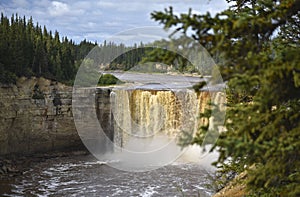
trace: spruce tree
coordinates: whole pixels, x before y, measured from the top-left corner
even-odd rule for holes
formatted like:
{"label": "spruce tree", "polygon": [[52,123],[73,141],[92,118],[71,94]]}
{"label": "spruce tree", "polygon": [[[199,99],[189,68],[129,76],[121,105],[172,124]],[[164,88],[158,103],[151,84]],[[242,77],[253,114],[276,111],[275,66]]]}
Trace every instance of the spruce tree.
{"label": "spruce tree", "polygon": [[238,173],[246,170],[248,174],[246,181],[248,194],[256,196],[300,196],[300,190],[300,96],[300,72],[299,23],[300,0],[288,0],[284,1],[276,0],[248,0],[244,1],[234,0],[228,0],[233,6],[213,16],[209,13],[201,15],[192,14],[191,9],[187,14],[175,15],[172,8],[161,11],[152,12],[152,18],[162,24],[167,28],[176,27],[176,31],[186,33],[188,29],[192,29],[192,37],[208,49],[211,55],[222,54],[223,61],[218,62],[225,80],[227,80],[227,111],[225,124],[227,131],[222,133],[214,148],[220,152],[220,156],[215,164],[220,167],[224,174],[232,170]]}

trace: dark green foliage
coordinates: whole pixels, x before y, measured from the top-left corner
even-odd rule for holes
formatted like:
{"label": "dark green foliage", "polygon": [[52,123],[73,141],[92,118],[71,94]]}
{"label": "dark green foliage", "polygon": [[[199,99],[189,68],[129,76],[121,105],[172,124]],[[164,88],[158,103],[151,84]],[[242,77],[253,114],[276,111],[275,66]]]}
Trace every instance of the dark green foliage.
{"label": "dark green foliage", "polygon": [[[193,31],[192,36],[207,48],[212,55],[221,54],[224,59],[220,64],[222,73],[228,81],[227,86],[227,108],[225,124],[227,131],[221,134],[214,148],[220,152],[220,157],[215,164],[220,167],[225,182],[233,178],[235,174],[247,170],[248,174],[246,181],[248,193],[253,196],[300,196],[300,190],[300,77],[300,45],[299,38],[300,0],[275,1],[267,0],[263,1],[257,0],[240,1],[236,0],[227,0],[234,5],[213,17],[209,13],[202,15],[196,15],[191,12],[178,16],[174,15],[172,9],[167,9],[163,12],[154,12],[151,17],[163,24],[167,28],[177,26],[176,31],[185,32],[188,28]],[[201,135],[195,138],[197,144],[202,144]],[[275,33],[277,29],[280,33]]]}
{"label": "dark green foliage", "polygon": [[[77,71],[86,55],[97,45],[85,40],[77,44],[65,37],[60,38],[59,32],[55,31],[54,35],[44,27],[42,28],[39,24],[34,25],[32,17],[28,20],[24,17],[22,18],[17,15],[12,15],[10,20],[1,13],[0,30],[0,83],[15,83],[17,77],[23,76],[28,77],[34,76],[52,79],[71,84],[75,78]],[[99,50],[93,60],[101,65],[110,65],[105,68],[112,70],[120,69],[121,70],[128,70],[137,65],[145,54],[144,44],[136,45],[132,47],[127,47],[123,44],[108,43],[104,42],[104,44],[99,46]]]}
{"label": "dark green foliage", "polygon": [[111,74],[103,74],[100,78],[98,84],[100,86],[111,85],[125,83],[123,82],[113,75]]}
{"label": "dark green foliage", "polygon": [[58,32],[53,36],[51,31],[47,31],[46,27],[42,27],[37,24],[34,26],[32,18],[27,21],[25,17],[21,18],[17,14],[12,16],[10,20],[1,13],[0,30],[0,49],[1,79],[0,83],[14,83],[16,77],[24,76],[27,77],[36,76],[40,77],[40,76],[65,82],[74,79],[77,70],[73,67],[76,60],[76,56],[75,52],[76,46],[71,39],[71,42],[66,38],[60,40]]}
{"label": "dark green foliage", "polygon": [[38,85],[35,85],[34,88],[33,92],[32,99],[44,99],[45,98],[43,92],[40,90]]}
{"label": "dark green foliage", "polygon": [[[151,43],[151,47],[148,47],[145,52],[145,56],[143,57],[142,62],[155,62],[162,63],[166,65],[172,66],[172,71],[185,72],[190,72],[188,73],[196,72],[200,72],[203,76],[210,72],[205,67],[209,64],[206,62],[204,62],[205,57],[204,53],[199,53],[199,51],[203,52],[201,46],[192,39],[186,36],[182,36],[178,38],[173,38],[169,40],[162,39]],[[192,53],[196,51],[197,54]],[[198,65],[193,64],[197,62]]]}
{"label": "dark green foliage", "polygon": [[[104,57],[106,53],[108,53],[117,57],[110,62],[109,69],[114,70],[123,70],[127,71],[128,70],[142,72],[167,72],[167,69],[173,66],[173,71],[177,70],[181,72],[183,71],[187,71],[187,68],[191,67],[190,64],[187,59],[180,55],[167,49],[161,44],[165,41],[156,41],[150,45],[154,45],[157,47],[154,47],[142,44],[142,42],[140,46],[135,45],[134,47],[125,47],[121,45],[119,46],[112,43],[108,43],[110,44],[109,50],[105,48],[101,48],[100,54],[104,53]],[[160,69],[155,67],[157,63],[160,64],[162,68]],[[196,69],[190,69],[188,71],[193,71]],[[189,65],[185,67],[182,65]],[[175,58],[169,58],[173,56]],[[105,63],[104,61],[100,63]]]}
{"label": "dark green foliage", "polygon": [[112,60],[110,64],[109,69],[116,70],[124,70],[126,71],[131,69],[139,64],[144,56],[145,56],[145,50],[146,50],[143,46],[142,42],[140,46],[135,45],[132,47],[126,47],[122,44],[118,46],[112,43],[109,43],[110,47],[109,46],[110,51],[105,48],[101,49],[106,53],[110,53],[112,55],[116,56],[116,58]]}
{"label": "dark green foliage", "polygon": [[24,17],[22,18],[17,15],[13,15],[10,20],[1,13],[0,30],[0,66],[1,74],[0,83],[14,83],[17,77],[23,76],[27,77],[36,76],[40,77],[40,76],[65,82],[73,80],[76,73],[75,62],[79,60],[82,56],[82,51],[86,52],[87,44],[90,49],[96,45],[84,42],[85,49],[82,45],[75,45],[73,41],[66,38],[60,39],[58,32],[55,32],[53,37],[52,32],[47,31],[46,27],[42,27],[38,25],[34,26],[32,18],[28,20]]}
{"label": "dark green foliage", "polygon": [[[84,40],[77,45],[66,37],[60,37],[59,33],[55,30],[54,34],[45,27],[42,28],[39,24],[34,25],[32,18],[28,19],[19,17],[18,15],[12,15],[11,19],[9,19],[1,13],[0,30],[0,83],[15,83],[17,78],[22,76],[29,77],[34,76],[52,79],[66,83],[72,84],[78,69],[86,56],[94,47],[99,45]],[[109,70],[131,70],[149,72],[162,72],[161,70],[154,68],[157,61],[168,65],[173,64],[177,70],[183,70],[183,65],[188,61],[181,57],[175,62],[171,62],[170,59],[162,59],[157,57],[151,62],[148,54],[155,50],[153,47],[147,47],[142,43],[127,48],[124,44],[117,44],[110,42],[105,42],[97,48],[99,49],[93,57],[93,61]],[[159,57],[168,57],[169,51],[158,48],[164,55],[161,54]],[[161,41],[154,44],[161,45]]]}
{"label": "dark green foliage", "polygon": [[202,89],[206,84],[206,82],[204,81],[202,81],[198,83],[192,86],[192,88],[196,91],[194,92],[199,92],[201,88]]}
{"label": "dark green foliage", "polygon": [[[171,51],[166,49],[162,44],[165,41],[154,41],[156,42],[145,46],[142,42],[139,46],[135,45],[132,47],[126,47],[123,45],[117,45],[113,43],[109,43],[104,46],[100,44],[100,50],[99,55],[104,57],[99,59],[100,64],[109,64],[108,70],[123,70],[128,71],[128,70],[140,72],[166,72],[173,65],[173,71],[188,71],[192,72],[196,69],[192,68],[191,69],[191,65],[186,58]],[[156,68],[156,64],[160,64],[161,68]],[[109,56],[110,57],[116,57],[110,60]],[[175,56],[175,58],[170,58],[171,56]],[[183,65],[189,65],[185,67]],[[155,45],[156,47],[151,46]]]}

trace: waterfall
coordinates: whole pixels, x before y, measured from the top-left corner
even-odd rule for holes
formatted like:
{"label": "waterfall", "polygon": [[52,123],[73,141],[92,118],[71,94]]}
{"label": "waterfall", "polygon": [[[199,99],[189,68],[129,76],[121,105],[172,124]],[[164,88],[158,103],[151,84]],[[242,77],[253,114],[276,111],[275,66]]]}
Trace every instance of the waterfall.
{"label": "waterfall", "polygon": [[[191,89],[166,89],[136,88],[117,87],[115,88],[99,88],[96,92],[96,106],[88,108],[83,104],[86,98],[93,98],[89,96],[83,97],[79,102],[82,109],[85,109],[86,113],[79,115],[82,117],[81,122],[77,123],[78,127],[82,125],[80,135],[88,149],[98,158],[102,160],[121,161],[110,163],[113,167],[124,170],[143,171],[157,168],[172,163],[180,157],[184,152],[186,158],[191,158],[183,150],[181,146],[183,137],[188,136],[186,145],[190,143],[193,137],[200,127],[209,123],[212,128],[216,128],[214,117],[209,120],[199,115],[212,106],[207,103],[212,103],[216,104],[224,102],[225,98],[223,92],[216,92],[202,91],[197,93]],[[90,116],[95,108],[100,125],[93,125],[94,121]],[[220,119],[216,116],[216,120]]]}
{"label": "waterfall", "polygon": [[130,137],[131,138],[150,138],[156,135],[161,135],[168,136],[171,138],[176,138],[183,131],[193,134],[198,130],[201,125],[207,124],[207,119],[199,117],[200,113],[203,113],[208,106],[208,102],[222,102],[223,97],[221,93],[218,92],[212,93],[205,91],[197,93],[192,90],[187,89],[183,90],[166,90],[119,89],[114,89],[110,96],[112,107],[112,111],[114,119],[114,143],[120,147],[125,147]]}

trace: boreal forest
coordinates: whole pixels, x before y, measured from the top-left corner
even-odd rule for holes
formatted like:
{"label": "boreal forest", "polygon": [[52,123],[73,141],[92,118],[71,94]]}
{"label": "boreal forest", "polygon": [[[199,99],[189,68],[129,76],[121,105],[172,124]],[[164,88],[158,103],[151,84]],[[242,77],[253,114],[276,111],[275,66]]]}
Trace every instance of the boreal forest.
{"label": "boreal forest", "polygon": [[54,32],[50,31],[44,26],[43,27],[37,23],[35,25],[32,18],[26,19],[15,14],[10,17],[4,16],[2,12],[1,16],[0,27],[0,82],[8,84],[11,83],[15,83],[17,77],[25,76],[26,77],[37,76],[59,81],[66,83],[71,84],[75,78],[78,69],[82,61],[96,45],[102,52],[103,57],[98,57],[101,59],[100,63],[106,64],[110,56],[125,50],[129,52],[123,54],[112,63],[110,69],[117,69],[128,70],[141,60],[141,58],[145,52],[143,47],[143,43],[135,44],[129,48],[123,44],[119,44],[104,41],[104,43],[100,45],[86,40],[85,39],[78,44],[66,37],[61,37],[57,31]]}

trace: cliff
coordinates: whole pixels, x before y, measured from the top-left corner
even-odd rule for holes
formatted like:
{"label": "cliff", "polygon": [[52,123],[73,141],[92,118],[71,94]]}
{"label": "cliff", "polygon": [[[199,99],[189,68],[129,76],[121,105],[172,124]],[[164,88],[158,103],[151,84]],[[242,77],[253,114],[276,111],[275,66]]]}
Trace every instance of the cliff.
{"label": "cliff", "polygon": [[[73,88],[58,82],[49,80],[42,78],[20,78],[15,85],[0,85],[0,155],[13,154],[25,154],[46,152],[60,150],[65,151],[69,149],[84,149],[82,140],[90,151],[100,153],[112,150],[111,141],[123,147],[127,135],[140,132],[144,135],[152,135],[157,132],[164,132],[169,135],[174,135],[181,130],[194,131],[201,125],[204,124],[202,119],[197,119],[199,113],[204,111],[209,99],[218,100],[223,98],[220,93],[214,93],[211,95],[205,91],[198,94],[191,90],[179,91],[152,90],[146,89],[141,90],[117,89],[112,92],[112,87],[89,88],[77,89],[74,93],[74,97],[72,101],[72,92]],[[99,136],[99,132],[100,126],[110,141],[105,139],[104,135]],[[97,117],[93,117],[95,110]],[[76,119],[76,128],[75,126],[74,117]],[[72,107],[72,102],[76,104]],[[98,120],[100,124],[96,124]]]}
{"label": "cliff", "polygon": [[83,148],[80,138],[78,136],[74,123],[71,110],[72,98],[72,87],[53,81],[42,78],[34,78],[28,79],[24,78],[20,78],[15,85],[0,85],[0,155],[15,153],[31,153],[70,149],[73,148]]}

